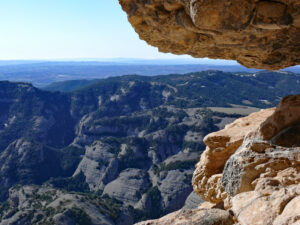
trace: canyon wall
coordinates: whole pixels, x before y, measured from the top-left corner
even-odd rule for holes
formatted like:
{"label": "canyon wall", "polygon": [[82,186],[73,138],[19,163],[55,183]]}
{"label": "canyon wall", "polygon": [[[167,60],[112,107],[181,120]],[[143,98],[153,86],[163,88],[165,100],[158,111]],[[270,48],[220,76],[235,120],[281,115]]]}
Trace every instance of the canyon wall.
{"label": "canyon wall", "polygon": [[[143,222],[139,225],[161,225],[208,224],[215,225],[219,224],[232,225],[277,225],[300,224],[300,95],[286,96],[276,108],[266,109],[237,120],[220,131],[208,135],[204,140],[207,147],[196,167],[192,181],[194,190],[205,202],[199,205],[198,209],[189,210],[183,209],[156,220]],[[148,1],[134,0],[119,0],[123,9],[128,15],[128,19],[141,39],[153,46],[158,47],[159,51],[177,54],[188,54],[194,57],[207,57],[215,59],[233,59],[247,67],[274,70],[300,64],[300,0],[279,0],[275,1],[243,0],[152,0]]]}
{"label": "canyon wall", "polygon": [[264,110],[239,119],[227,126],[222,130],[208,135],[204,140],[207,147],[196,167],[193,178],[194,189],[206,202],[200,205],[196,210],[181,210],[166,216],[158,220],[143,222],[139,225],[208,224],[215,225],[219,224],[262,225],[281,225],[300,224],[300,99],[300,95],[285,97],[276,108]]}

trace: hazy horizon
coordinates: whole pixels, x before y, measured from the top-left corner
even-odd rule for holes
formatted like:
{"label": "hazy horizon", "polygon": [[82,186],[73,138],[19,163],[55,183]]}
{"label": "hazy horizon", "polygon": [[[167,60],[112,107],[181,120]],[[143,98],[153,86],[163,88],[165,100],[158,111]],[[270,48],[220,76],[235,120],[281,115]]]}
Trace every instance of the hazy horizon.
{"label": "hazy horizon", "polygon": [[[43,60],[48,61],[69,60],[71,61],[80,59],[84,60],[89,59],[111,59],[118,58],[152,60],[165,60],[177,59],[179,60],[192,59],[192,57],[185,55],[179,56],[171,54],[159,53],[157,49],[148,45],[147,43],[139,39],[138,36],[127,20],[127,16],[122,10],[117,0],[88,0],[83,2],[67,0],[63,1],[58,0],[46,1],[30,0],[25,1],[12,0],[2,2],[0,12],[0,28],[4,34],[0,38],[0,60]],[[238,64],[234,61],[227,61],[223,60],[225,64]],[[198,59],[199,63],[205,63],[209,59]],[[219,61],[211,61],[210,63]]]}
{"label": "hazy horizon", "polygon": [[93,62],[114,63],[137,64],[144,64],[142,63],[151,64],[189,64],[212,65],[241,65],[235,61],[224,60],[220,59],[214,59],[204,58],[202,59],[189,57],[183,58],[148,58],[150,59],[144,58],[130,58],[120,57],[116,57],[114,58],[61,58],[57,58],[41,59],[37,58],[29,59],[0,59],[0,63],[1,62],[5,64],[5,62],[9,63],[10,62],[20,62],[20,63],[24,62],[28,63],[33,62],[33,63],[38,62]]}

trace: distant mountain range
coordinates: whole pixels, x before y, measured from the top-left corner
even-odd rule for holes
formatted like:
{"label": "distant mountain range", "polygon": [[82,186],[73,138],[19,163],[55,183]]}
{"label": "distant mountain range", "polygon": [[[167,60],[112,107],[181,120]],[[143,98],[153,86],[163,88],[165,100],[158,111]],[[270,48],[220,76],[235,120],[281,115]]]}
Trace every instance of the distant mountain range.
{"label": "distant mountain range", "polygon": [[[20,81],[33,83],[36,87],[42,87],[54,82],[78,79],[100,79],[115,76],[134,74],[150,76],[156,75],[179,74],[209,70],[218,70],[226,72],[250,72],[248,73],[258,72],[258,70],[252,69],[248,69],[242,66],[233,64],[222,64],[221,62],[216,64],[199,64],[196,59],[170,60],[153,60],[131,59],[112,59],[97,61],[83,60],[81,61],[43,61],[39,60],[25,61],[21,60],[7,61],[0,61],[0,80]],[[300,73],[300,66],[296,67],[292,67],[285,70],[297,73]]]}
{"label": "distant mountain range", "polygon": [[195,165],[204,149],[203,137],[209,133],[220,129],[237,118],[246,110],[256,110],[275,106],[283,96],[300,93],[300,75],[289,72],[266,72],[248,73],[244,72],[234,73],[211,70],[209,71],[159,76],[145,76],[131,75],[90,81],[84,80],[59,82],[46,87],[48,91],[37,88],[28,83],[0,81],[0,200],[0,224],[108,224],[129,225],[141,220],[156,218],[184,207],[189,209],[196,206],[202,200],[192,192],[191,178]]}
{"label": "distant mountain range", "polygon": [[300,74],[296,74],[291,72],[275,72],[263,71],[255,73],[244,73],[242,72],[234,73],[211,70],[209,71],[191,73],[182,75],[178,74],[171,75],[151,76],[145,76],[131,75],[113,78],[88,80],[76,80],[55,82],[41,89],[54,92],[56,91],[63,92],[71,92],[95,86],[106,82],[120,79],[125,81],[132,80],[137,80],[147,82],[158,82],[176,86],[176,98],[168,97],[169,103],[183,107],[192,107],[207,106],[205,107],[221,106],[230,107],[230,104],[245,105],[254,107],[265,108],[276,105],[282,97],[288,94],[296,94],[300,93]]}
{"label": "distant mountain range", "polygon": [[0,60],[0,65],[10,65],[31,64],[45,62],[76,62],[74,63],[83,62],[89,62],[87,63],[95,62],[101,64],[105,64],[109,65],[114,64],[127,64],[136,65],[140,64],[145,65],[179,65],[186,64],[190,65],[190,64],[213,65],[239,65],[236,61],[223,60],[201,59],[191,58],[169,59],[153,59],[131,58],[80,58],[78,59],[68,59],[54,60],[56,59],[50,60]]}

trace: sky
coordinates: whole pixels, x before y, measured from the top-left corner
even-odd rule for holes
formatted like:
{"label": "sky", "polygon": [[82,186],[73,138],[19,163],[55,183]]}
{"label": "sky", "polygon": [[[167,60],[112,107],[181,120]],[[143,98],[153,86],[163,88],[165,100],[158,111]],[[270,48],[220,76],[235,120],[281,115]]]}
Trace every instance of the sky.
{"label": "sky", "polygon": [[153,59],[188,58],[188,56],[177,56],[170,54],[159,53],[157,49],[148,45],[144,41],[140,40],[127,20],[127,16],[122,10],[117,0],[0,0],[0,28],[1,32],[0,41],[0,60],[17,59],[61,59],[96,58],[136,58]]}

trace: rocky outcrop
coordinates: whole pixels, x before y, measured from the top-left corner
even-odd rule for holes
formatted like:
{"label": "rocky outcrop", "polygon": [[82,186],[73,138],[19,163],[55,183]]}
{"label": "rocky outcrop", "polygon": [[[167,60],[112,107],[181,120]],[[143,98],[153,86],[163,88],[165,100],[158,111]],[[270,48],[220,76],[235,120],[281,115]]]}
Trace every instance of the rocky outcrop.
{"label": "rocky outcrop", "polygon": [[238,119],[231,124],[226,126],[223,130],[213,133],[212,133],[205,137],[204,141],[207,147],[201,157],[201,159],[197,166],[193,179],[194,189],[205,201],[216,203],[222,202],[227,197],[227,193],[224,191],[221,180],[222,180],[222,172],[227,161],[230,157],[241,145],[245,137],[252,131],[257,130],[262,123],[274,112],[274,109],[267,109],[250,115],[246,117]]}
{"label": "rocky outcrop", "polygon": [[186,180],[189,176],[186,174],[192,174],[192,169],[191,171],[185,170],[187,171],[182,172],[178,170],[171,170],[173,171],[169,171],[163,175],[162,173],[162,178],[161,185],[159,185],[162,197],[163,205],[165,205],[165,211],[168,212],[172,212],[179,209],[184,205],[185,201],[189,195],[192,191],[192,187],[190,186],[191,182],[182,182],[182,180]]}
{"label": "rocky outcrop", "polygon": [[203,201],[201,197],[194,192],[192,192],[188,197],[185,202],[185,204],[183,208],[184,209],[194,209],[198,207],[199,205],[199,204],[203,203]]}
{"label": "rocky outcrop", "polygon": [[[299,224],[300,218],[300,147],[299,143],[300,137],[299,129],[300,121],[300,95],[285,97],[276,109],[263,110],[237,120],[220,131],[210,134],[205,138],[206,150],[202,155],[194,173],[193,182],[194,190],[208,203],[202,203],[194,215],[195,210],[182,210],[155,221],[146,222],[142,224],[205,224],[206,216],[200,218],[204,212],[211,213],[218,219],[221,212],[231,216],[222,218],[222,223],[211,219],[209,224],[227,224],[230,217],[235,224],[246,225],[279,225]],[[223,211],[212,211],[213,207]],[[184,215],[192,215],[187,217]]]}
{"label": "rocky outcrop", "polygon": [[113,220],[116,212],[113,205],[109,206],[105,202],[105,200],[95,197],[89,197],[78,194],[72,194],[59,190],[47,187],[27,186],[19,187],[21,186],[17,186],[10,189],[8,203],[10,207],[2,208],[1,213],[2,219],[0,222],[1,225],[17,224],[27,225],[32,224],[50,224],[61,225],[92,224],[104,225],[125,224],[131,224],[132,222],[118,222]]}
{"label": "rocky outcrop", "polygon": [[284,0],[271,1],[253,0],[233,0],[223,1],[213,0],[209,1],[201,0],[156,0],[150,1],[128,0],[119,0],[124,10],[128,15],[128,19],[141,39],[154,46],[158,47],[161,52],[170,52],[174,54],[188,54],[194,57],[203,57],[229,59],[236,60],[247,67],[251,67],[269,69],[278,69],[294,65],[300,64],[300,51],[299,47],[300,43],[300,4],[298,0],[292,0],[288,1]]}
{"label": "rocky outcrop", "polygon": [[[12,186],[16,184],[16,181],[19,181],[19,184],[28,184],[35,183],[40,184],[45,181],[51,177],[55,177],[62,173],[61,166],[56,162],[60,162],[58,156],[53,149],[46,147],[45,145],[26,140],[21,138],[15,141],[8,146],[4,151],[0,153],[0,184],[2,188],[7,188]],[[43,174],[40,172],[43,171]]]}
{"label": "rocky outcrop", "polygon": [[120,200],[120,201],[124,202],[125,205],[133,205],[137,204],[141,197],[139,196],[143,195],[141,194],[146,192],[146,190],[150,188],[150,183],[146,172],[142,170],[138,169],[127,169],[120,173],[119,177],[112,182],[106,185],[104,190],[103,193],[113,197]]}
{"label": "rocky outcrop", "polygon": [[[295,222],[299,219],[300,211],[297,211],[299,205],[296,201],[299,196],[300,172],[300,153],[299,142],[300,134],[298,130],[300,119],[299,113],[300,107],[299,101],[300,95],[295,96],[289,96],[283,99],[276,109],[271,109],[252,114],[248,117],[239,119],[232,124],[227,126],[224,130],[208,135],[205,140],[208,147],[197,166],[193,180],[194,188],[204,199],[213,203],[225,202],[225,208],[231,209],[240,224],[291,224]],[[211,177],[219,178],[212,181]],[[206,177],[211,171],[209,179]],[[213,192],[210,187],[215,187]]]}
{"label": "rocky outcrop", "polygon": [[115,158],[115,156],[112,152],[112,146],[108,144],[103,143],[100,141],[96,141],[90,146],[86,147],[85,154],[78,166],[74,174],[74,176],[78,175],[81,171],[85,175],[87,184],[91,190],[98,190],[105,187],[106,184],[110,182],[118,176],[118,162]]}
{"label": "rocky outcrop", "polygon": [[[7,190],[14,185],[43,184],[57,191],[61,188],[63,202],[72,195],[71,204],[79,203],[73,195],[85,196],[88,202],[95,198],[92,205],[102,202],[103,207],[111,205],[115,215],[111,215],[106,210],[104,214],[116,219],[124,213],[129,224],[145,219],[156,218],[179,209],[186,205],[185,209],[196,209],[202,198],[190,194],[193,188],[191,182],[195,166],[204,148],[203,136],[218,129],[237,115],[226,115],[195,107],[202,106],[204,100],[209,105],[226,104],[244,102],[258,107],[265,96],[282,96],[285,92],[277,86],[288,86],[296,93],[299,81],[298,74],[268,72],[244,75],[209,71],[204,73],[152,78],[146,87],[151,87],[152,93],[142,91],[143,86],[133,91],[128,98],[110,101],[111,97],[119,93],[126,93],[126,84],[131,85],[133,81],[129,77],[118,78],[123,86],[118,86],[107,95],[99,93],[110,83],[109,79],[101,86],[96,86],[76,94],[76,102],[72,105],[72,111],[79,116],[75,126],[56,126],[44,136],[35,136],[33,131],[47,129],[44,122],[52,120],[52,116],[63,123],[71,108],[65,107],[59,111],[42,108],[40,113],[32,119],[26,114],[22,117],[13,117],[23,111],[32,110],[32,100],[42,98],[38,95],[18,100],[2,120],[4,128],[0,131],[0,146],[4,146],[0,154],[0,199],[7,200]],[[231,209],[234,214],[233,219],[240,218],[240,213],[233,210],[236,204],[243,204],[234,199],[246,191],[264,200],[265,194],[259,190],[269,190],[270,195],[276,191],[287,190],[299,182],[298,171],[299,121],[299,96],[291,96],[284,99],[277,109],[265,110],[234,122],[223,130],[205,137],[207,148],[197,168],[194,178],[194,188],[209,204],[201,204],[201,211],[185,211],[182,215],[195,212],[210,214],[220,211],[210,210],[216,204],[222,213],[229,213],[224,209]],[[21,203],[18,213],[14,212],[15,208],[7,208],[5,203],[0,204],[0,221],[5,220],[13,224],[16,220],[20,224],[33,223],[31,216],[42,217],[31,211],[48,197],[26,191],[28,196],[19,195],[27,199],[26,204]],[[85,214],[80,210],[71,207],[61,209],[59,204],[55,204],[54,211],[46,207],[52,202],[50,198],[45,208],[37,212],[44,215],[43,220],[52,219],[63,224],[72,223],[74,214]],[[76,137],[72,144],[59,149],[49,143],[49,137],[54,142],[58,136],[62,138],[69,137],[68,132],[62,132],[74,128]],[[249,84],[253,87],[260,86],[247,102],[243,96],[236,95],[237,87],[241,86],[241,93]],[[68,104],[47,93],[48,99],[33,103],[38,105],[49,106],[50,99],[59,106]],[[152,108],[141,110],[141,107],[133,108],[142,98],[152,102]],[[283,197],[280,205],[287,206],[284,214],[275,212],[276,219],[283,215],[295,215],[287,209],[295,208],[286,204]],[[208,98],[207,91],[199,92],[199,88],[214,90],[215,97]],[[161,96],[167,98],[169,92],[173,93],[167,102],[159,100]],[[229,88],[218,93],[218,88],[224,85]],[[155,82],[164,78],[167,86]],[[103,100],[100,107],[94,108],[94,104],[99,104],[99,98]],[[32,130],[32,124],[24,125],[29,120],[34,122]],[[263,91],[269,87],[276,92]],[[21,219],[26,219],[23,213],[29,216],[27,222]],[[15,89],[13,93],[19,93],[22,89]],[[217,81],[221,81],[217,86],[211,85]],[[274,77],[282,77],[271,83]],[[267,76],[269,82],[261,81]],[[274,104],[277,100],[267,99]],[[122,112],[130,106],[130,111]],[[241,215],[248,215],[246,210]],[[133,80],[141,78],[134,76]],[[105,105],[105,99],[110,102]],[[60,194],[55,194],[60,199]],[[10,195],[13,200],[15,195]],[[30,205],[33,199],[34,205]]]}
{"label": "rocky outcrop", "polygon": [[232,210],[240,224],[251,225],[261,224],[264,225],[280,225],[299,224],[300,208],[299,196],[300,194],[300,185],[290,185],[286,187],[282,188],[277,187],[276,182],[272,181],[267,184],[272,188],[263,189],[257,188],[256,191],[245,192],[240,194],[236,196],[232,199]]}
{"label": "rocky outcrop", "polygon": [[[90,190],[115,199],[121,202],[127,207],[132,207],[135,212],[136,222],[144,218],[155,218],[175,211],[183,207],[187,198],[193,190],[191,180],[195,165],[200,157],[204,145],[203,138],[209,132],[217,129],[216,123],[223,120],[224,115],[215,116],[214,119],[205,109],[178,109],[173,107],[142,111],[131,115],[111,119],[99,117],[95,114],[90,114],[82,119],[77,127],[77,136],[72,145],[82,147],[85,151],[72,179],[77,179],[80,174]],[[201,202],[201,198],[190,197],[191,202],[186,204],[193,206],[194,202]],[[100,130],[105,127],[110,127],[111,129]],[[166,112],[168,116],[160,116]],[[123,130],[132,131],[124,133]],[[110,137],[103,136],[108,134]]]}
{"label": "rocky outcrop", "polygon": [[185,225],[190,224],[205,225],[209,224],[218,225],[233,225],[234,223],[233,217],[230,214],[230,213],[224,210],[218,209],[195,209],[193,210],[183,210],[175,212],[164,217],[158,220],[148,221],[143,222],[136,224],[139,225]]}
{"label": "rocky outcrop", "polygon": [[300,148],[285,148],[271,145],[266,142],[251,140],[246,140],[235,154],[227,161],[222,177],[222,185],[225,190],[230,196],[234,196],[240,193],[254,190],[257,185],[259,189],[265,189],[268,185],[275,186],[278,188],[285,187],[292,184],[296,184],[300,182]]}

